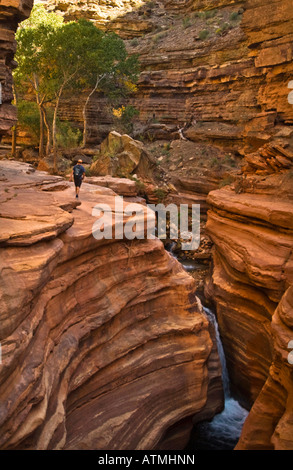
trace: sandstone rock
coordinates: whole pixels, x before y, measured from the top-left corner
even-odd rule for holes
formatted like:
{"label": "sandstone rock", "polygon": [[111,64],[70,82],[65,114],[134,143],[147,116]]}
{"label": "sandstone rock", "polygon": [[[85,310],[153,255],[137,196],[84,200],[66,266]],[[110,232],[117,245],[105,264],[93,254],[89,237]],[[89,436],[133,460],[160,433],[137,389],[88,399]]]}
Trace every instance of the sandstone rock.
{"label": "sandstone rock", "polygon": [[[93,237],[93,223],[97,220],[92,209],[98,204],[107,204],[114,210],[117,195],[111,189],[86,183],[82,184],[80,202],[76,204],[73,183],[68,184],[64,179],[33,170],[29,164],[1,161],[1,232],[0,334],[2,361],[0,372],[0,449],[95,449],[124,450],[165,448],[170,441],[173,427],[179,426],[180,441],[176,444],[184,447],[189,437],[193,417],[205,409],[210,416],[223,406],[219,362],[213,343],[209,323],[195,294],[195,282],[167,252],[159,240],[137,239],[97,239]],[[13,230],[8,238],[7,219]],[[145,221],[146,209],[143,205],[141,220]],[[209,383],[213,389],[213,403],[210,399]],[[129,222],[129,216],[124,216],[123,223]],[[71,204],[70,214],[65,210]]]}
{"label": "sandstone rock", "polygon": [[111,188],[114,192],[121,196],[132,197],[137,196],[138,193],[137,188],[135,181],[124,178],[116,178],[109,176],[102,176],[100,177],[87,177],[86,180],[87,183],[94,184],[100,186]]}
{"label": "sandstone rock", "polygon": [[285,170],[293,166],[293,153],[289,150],[287,150],[281,146],[275,143],[271,143],[263,146],[256,152],[251,154],[245,155],[244,159],[243,166],[244,173],[253,173],[255,170],[260,169],[267,174]]}
{"label": "sandstone rock", "polygon": [[128,176],[135,172],[139,176],[141,175],[145,178],[152,178],[155,164],[153,159],[145,150],[142,143],[133,139],[127,135],[122,135],[112,130],[104,141],[102,142],[100,151],[95,162],[91,165],[90,169],[91,175],[104,176],[108,175],[113,176]]}
{"label": "sandstone rock", "polygon": [[[135,46],[128,40],[129,51],[138,53],[141,65],[141,71],[137,92],[131,103],[139,110],[139,119],[135,121],[136,136],[143,134],[153,139],[165,139],[178,138],[180,128],[184,130],[182,135],[195,141],[204,141],[235,152],[251,153],[271,140],[277,128],[290,126],[293,120],[292,107],[288,102],[288,84],[292,77],[292,14],[290,0],[263,1],[240,0],[236,2],[231,0],[203,1],[195,3],[189,0],[185,2],[165,2],[158,8],[153,8],[151,20],[147,19],[160,28],[160,33],[154,32],[139,38]],[[62,10],[67,20],[82,17],[89,18],[103,28],[114,28],[117,33],[128,38],[142,35],[145,21],[139,13],[144,11],[143,2],[132,3],[123,1],[115,5],[98,2],[55,2],[48,0],[49,8],[58,11]],[[113,122],[104,97],[96,92],[88,109],[89,117],[90,143],[95,144],[102,141],[109,132]],[[63,99],[59,117],[82,127],[82,114],[79,109],[82,98]],[[206,24],[206,19],[193,19],[191,27],[184,28],[183,20],[194,12],[214,10],[218,8],[217,19],[221,24]],[[225,21],[234,27],[225,35],[215,34]],[[201,31],[208,28],[210,35],[205,41],[194,41]],[[230,19],[230,14],[239,12],[239,19],[234,24]],[[171,11],[181,16],[175,19]]]}
{"label": "sandstone rock", "polygon": [[292,449],[292,425],[289,417],[291,412],[290,398],[292,393],[292,366],[288,361],[288,344],[293,335],[292,304],[293,264],[292,250],[293,242],[293,195],[288,170],[281,175],[276,173],[265,178],[251,177],[252,184],[240,194],[235,193],[231,187],[209,193],[208,200],[210,207],[206,229],[214,244],[213,263],[213,273],[205,289],[207,296],[215,301],[220,329],[222,337],[233,390],[245,406],[252,406],[236,449]]}
{"label": "sandstone rock", "polygon": [[291,416],[292,410],[290,405],[293,387],[292,378],[292,361],[289,360],[289,354],[291,350],[289,348],[292,338],[293,316],[292,318],[293,296],[293,286],[291,285],[285,292],[272,318],[272,331],[274,342],[274,359],[265,384],[251,410],[243,429],[241,437],[236,449],[244,450],[253,448],[266,450],[270,449],[283,450],[287,450],[292,448],[292,423]]}
{"label": "sandstone rock", "polygon": [[16,48],[16,44],[14,36],[18,23],[29,16],[33,4],[33,0],[2,0],[0,7],[0,138],[9,131],[16,121],[16,109],[10,104],[13,98],[12,91],[12,70],[15,68],[14,55]]}

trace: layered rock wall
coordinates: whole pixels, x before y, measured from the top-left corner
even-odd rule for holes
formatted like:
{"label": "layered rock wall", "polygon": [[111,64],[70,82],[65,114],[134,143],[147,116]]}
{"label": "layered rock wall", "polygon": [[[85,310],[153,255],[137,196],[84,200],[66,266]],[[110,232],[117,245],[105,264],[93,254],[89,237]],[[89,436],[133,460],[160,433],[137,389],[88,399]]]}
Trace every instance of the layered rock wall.
{"label": "layered rock wall", "polygon": [[[108,204],[114,210],[116,194],[109,188],[83,183],[80,203],[75,201],[73,184],[34,170],[29,165],[2,160],[1,168],[0,248],[1,252],[0,333],[2,360],[0,367],[0,445],[2,449],[141,449],[165,448],[173,435],[173,449],[183,447],[188,439],[193,417],[200,413],[211,416],[223,406],[219,359],[213,345],[209,323],[196,297],[194,280],[183,269],[180,264],[165,251],[161,240],[121,239],[96,240],[93,235],[93,207],[97,204]],[[146,216],[146,206],[140,206],[143,210],[142,223]],[[130,217],[124,216],[125,225]]]}
{"label": "layered rock wall", "polygon": [[[292,13],[291,2],[284,0],[278,0],[274,2],[253,1],[233,2],[186,2],[186,7],[195,10],[218,8],[219,21],[212,22],[212,18],[202,20],[198,30],[192,25],[184,30],[185,41],[175,34],[173,45],[167,36],[161,41],[158,48],[151,54],[142,52],[141,57],[143,69],[139,88],[144,104],[141,116],[144,121],[155,112],[157,120],[165,122],[172,129],[171,123],[183,125],[191,119],[197,121],[186,130],[184,135],[194,141],[209,141],[241,152],[258,147],[268,141],[280,131],[280,127],[292,124],[293,112],[287,100],[289,82],[292,78]],[[224,22],[231,27],[223,33],[218,33]],[[200,36],[203,31],[209,31],[209,36],[204,40],[200,40]],[[238,13],[240,22],[231,20],[233,14]],[[212,29],[218,27],[215,35]],[[189,9],[185,15],[191,14]]]}
{"label": "layered rock wall", "polygon": [[10,104],[13,99],[12,86],[12,71],[15,67],[14,56],[16,49],[15,32],[18,26],[19,22],[23,20],[29,16],[33,4],[33,0],[2,0],[0,7],[0,138],[16,123],[16,109]]}
{"label": "layered rock wall", "polygon": [[[289,132],[293,119],[293,111],[287,100],[288,86],[293,74],[292,55],[292,9],[290,0],[244,0],[240,1],[220,0],[219,1],[183,2],[164,1],[158,2],[151,8],[144,2],[128,11],[122,9],[116,19],[109,18],[106,28],[114,30],[125,39],[130,53],[139,53],[141,68],[138,92],[132,103],[141,111],[135,132],[142,133],[147,129],[154,138],[178,138],[178,128],[185,128],[184,135],[191,140],[208,142],[242,154],[256,149],[274,137],[282,138],[282,132]],[[90,141],[95,143],[105,136],[111,125],[111,117],[102,98],[97,93],[89,109],[91,134]],[[81,120],[78,104],[74,106],[65,100],[61,118],[77,123]],[[73,4],[76,17],[82,15],[90,17],[90,11]],[[60,11],[58,3],[51,1],[48,7]],[[65,5],[63,13],[66,18],[73,7]],[[148,23],[148,27],[138,29],[142,19]],[[97,26],[105,27],[105,20],[96,20]],[[137,24],[137,28],[130,32],[130,24]]]}
{"label": "layered rock wall", "polygon": [[206,287],[206,293],[215,303],[233,390],[242,402],[248,406],[253,406],[244,426],[243,433],[237,448],[242,449],[292,449],[291,397],[293,388],[292,365],[289,360],[289,341],[293,339],[292,320],[293,248],[293,217],[292,170],[265,177],[261,179],[254,176],[246,177],[241,192],[232,187],[210,192],[208,202],[211,208],[208,214],[207,231],[214,243],[213,270],[210,281]]}

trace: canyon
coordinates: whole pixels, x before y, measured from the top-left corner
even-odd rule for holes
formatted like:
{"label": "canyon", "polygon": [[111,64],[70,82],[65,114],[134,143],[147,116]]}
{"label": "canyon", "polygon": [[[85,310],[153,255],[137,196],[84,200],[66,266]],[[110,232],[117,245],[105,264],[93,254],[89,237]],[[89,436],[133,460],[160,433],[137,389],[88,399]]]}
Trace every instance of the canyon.
{"label": "canyon", "polygon": [[188,440],[194,417],[211,416],[223,406],[221,368],[210,325],[195,294],[195,282],[166,251],[161,240],[133,239],[97,240],[93,235],[93,209],[97,204],[106,203],[114,207],[116,193],[107,188],[84,182],[80,203],[74,196],[74,185],[62,178],[37,171],[28,164],[2,160],[1,165],[1,334],[2,362],[0,371],[1,415],[1,449],[164,449],[171,445],[184,446]]}
{"label": "canyon", "polygon": [[[144,146],[158,163],[147,183],[159,168],[170,186],[167,202],[201,203],[205,231],[212,244],[209,272],[205,278],[203,299],[216,313],[225,352],[233,395],[250,411],[235,449],[292,450],[292,397],[293,383],[289,344],[293,339],[293,108],[288,99],[293,72],[292,28],[293,14],[290,0],[219,0],[142,2],[70,2],[47,0],[46,8],[64,15],[67,20],[88,17],[99,27],[117,32],[125,41],[130,52],[139,54],[142,69],[137,92],[131,100],[140,113],[134,124],[132,138],[144,138]],[[194,425],[204,419],[210,419],[223,408],[221,370],[212,328],[199,302],[196,282],[165,249],[160,240],[98,241],[92,237],[92,209],[97,201],[113,204],[114,196],[122,192],[143,204],[131,181],[122,183],[107,170],[84,185],[82,205],[73,198],[73,188],[65,178],[38,171],[30,164],[1,160],[1,248],[3,252],[1,298],[1,338],[3,361],[1,368],[1,448],[108,449],[150,449],[184,448]],[[0,124],[1,134],[7,134],[17,117],[12,106],[11,73],[15,48],[14,35],[18,22],[30,14],[31,3],[6,1],[0,9],[2,99]],[[88,145],[98,148],[113,129],[113,121],[103,96],[96,92],[90,106],[90,137]],[[78,127],[81,123],[79,98],[68,96],[63,101],[60,117]]]}
{"label": "canyon", "polygon": [[211,206],[206,227],[209,234],[214,243],[213,262],[213,272],[206,286],[206,295],[210,297],[216,305],[217,317],[222,335],[231,382],[235,395],[251,409],[243,428],[243,433],[237,445],[237,449],[290,449],[292,430],[290,422],[290,398],[292,391],[292,366],[288,360],[289,351],[288,346],[292,336],[292,307],[291,293],[292,289],[293,248],[292,217],[293,213],[292,180],[287,173],[271,175],[261,179],[252,176],[250,190],[244,190],[238,194],[230,188],[209,192],[208,200]]}

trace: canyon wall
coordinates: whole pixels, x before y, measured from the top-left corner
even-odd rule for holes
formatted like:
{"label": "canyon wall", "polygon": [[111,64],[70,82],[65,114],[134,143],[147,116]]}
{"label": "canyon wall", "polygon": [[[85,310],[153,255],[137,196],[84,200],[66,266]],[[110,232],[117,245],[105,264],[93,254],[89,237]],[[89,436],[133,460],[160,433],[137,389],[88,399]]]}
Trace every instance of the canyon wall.
{"label": "canyon wall", "polygon": [[[160,448],[186,439],[192,416],[212,415],[221,405],[217,357],[214,363],[211,338],[205,318],[198,308],[192,281],[165,252],[158,242],[118,243],[97,243],[91,236],[93,194],[96,190],[100,200],[108,200],[111,194],[97,188],[88,190],[86,204],[81,208],[67,198],[70,190],[63,182],[47,176],[16,187],[9,187],[10,172],[4,193],[2,246],[10,256],[2,271],[10,282],[3,287],[3,346],[2,388],[8,399],[1,412],[2,448],[120,448]],[[68,20],[86,16],[103,28],[115,31],[123,37],[130,53],[139,53],[142,67],[137,94],[132,101],[141,113],[133,129],[136,135],[148,135],[152,139],[178,139],[180,127],[190,142],[209,144],[245,157],[243,171],[232,186],[209,192],[207,231],[214,244],[212,273],[204,289],[216,308],[233,390],[243,404],[251,408],[237,449],[292,449],[292,364],[288,361],[289,343],[293,338],[292,325],[293,244],[292,143],[293,109],[287,98],[293,73],[292,38],[293,11],[289,0],[207,0],[179,2],[168,0],[161,2],[133,2],[131,9],[125,1],[111,7],[109,16],[102,3],[47,2],[48,9],[63,13]],[[6,130],[16,120],[10,104],[13,37],[17,21],[26,15],[27,2],[14,7],[4,7],[1,19],[9,19],[9,31],[2,42],[2,78],[5,100],[0,128]],[[99,143],[112,126],[112,117],[104,98],[97,93],[90,106],[90,143]],[[78,126],[81,122],[80,99],[63,99],[61,117]],[[30,210],[36,189],[43,208],[34,215]],[[19,198],[24,201],[23,214],[14,213],[13,204]],[[14,284],[21,286],[19,299],[12,292]],[[213,369],[216,376],[214,392],[208,392],[208,384],[213,384]],[[131,289],[135,280],[139,294],[136,299]],[[121,403],[125,398],[131,399],[124,409]],[[134,431],[129,433],[128,423],[131,418]],[[217,396],[214,407],[208,397]],[[156,350],[157,366],[151,357]],[[133,322],[134,310],[140,322]],[[31,169],[22,167],[28,174],[32,178]],[[48,209],[53,203],[55,216]],[[84,415],[92,418],[84,424]]]}
{"label": "canyon wall", "polygon": [[[194,422],[204,417],[210,418],[224,407],[220,365],[212,328],[196,296],[194,280],[186,274],[178,262],[167,253],[159,240],[96,240],[93,236],[93,207],[98,203],[107,203],[113,207],[116,194],[110,189],[92,184],[84,184],[82,190],[82,204],[75,199],[73,185],[60,178],[36,171],[29,165],[1,160],[1,222],[0,226],[1,274],[0,310],[1,314],[0,344],[1,348],[0,383],[1,405],[0,415],[1,449],[180,449],[186,445]],[[18,23],[29,15],[33,2],[1,2],[1,135],[6,133],[16,121],[15,109],[11,106],[13,57],[16,46],[14,36]],[[147,217],[144,207],[142,221]]]}
{"label": "canyon wall", "polygon": [[292,410],[291,399],[293,387],[292,366],[289,360],[289,341],[293,340],[292,321],[293,246],[293,203],[292,180],[293,154],[291,154],[291,170],[285,170],[260,177],[247,173],[238,184],[208,193],[208,202],[210,206],[206,228],[214,244],[212,275],[206,285],[206,295],[214,302],[217,314],[231,380],[231,387],[242,403],[252,408],[244,426],[242,436],[237,446],[238,449],[292,449]]}
{"label": "canyon wall", "polygon": [[[142,50],[141,59],[143,71],[141,75],[137,105],[141,111],[141,117],[145,122],[154,112],[158,121],[166,125],[165,132],[166,137],[175,125],[191,122],[184,135],[191,140],[210,142],[241,153],[257,148],[278,134],[283,127],[292,124],[293,112],[287,101],[288,85],[293,73],[292,56],[292,27],[293,15],[290,1],[279,0],[271,2],[255,1],[231,2],[186,2],[186,16],[192,19],[192,14],[202,8],[218,9],[214,17],[208,18],[208,10],[205,17],[191,20],[180,33],[176,24],[162,35],[161,39],[151,53]],[[170,6],[176,7],[176,2],[166,2]],[[204,31],[208,35],[201,40]],[[227,29],[221,32],[226,23]]]}
{"label": "canyon wall", "polygon": [[[202,415],[210,417],[223,408],[221,369],[210,325],[195,294],[195,283],[176,260],[167,253],[161,241],[143,238],[131,240],[126,238],[99,240],[93,237],[93,225],[97,218],[92,210],[98,204],[108,204],[114,210],[117,195],[111,189],[83,182],[80,203],[74,196],[74,186],[62,178],[35,171],[29,164],[1,160],[1,219],[0,232],[1,268],[0,301],[1,322],[0,335],[2,362],[0,366],[0,449],[128,449],[181,448],[187,443],[193,420]],[[140,224],[146,221],[146,206],[141,206]],[[124,225],[131,222],[130,217],[121,213]],[[142,224],[140,236],[146,235]],[[128,204],[123,200],[121,211]],[[114,231],[114,219],[109,228]]]}
{"label": "canyon wall", "polygon": [[33,0],[2,0],[0,7],[0,138],[9,131],[16,121],[16,109],[10,104],[13,98],[12,87],[12,71],[15,67],[14,56],[16,48],[15,33],[18,26],[19,22],[23,20],[29,16],[33,4]]}
{"label": "canyon wall", "polygon": [[[241,154],[256,149],[276,136],[279,140],[291,130],[287,128],[293,123],[293,111],[286,98],[289,92],[288,85],[293,73],[292,56],[292,9],[290,0],[230,0],[173,2],[175,1],[137,2],[128,10],[122,4],[109,6],[109,15],[106,23],[103,3],[96,2],[96,8],[101,12],[96,16],[89,6],[73,2],[69,4],[50,0],[45,3],[50,10],[58,12],[68,19],[84,16],[93,20],[99,27],[117,32],[125,40],[129,52],[139,54],[141,70],[137,95],[132,99],[140,114],[135,124],[135,135],[145,134],[155,138],[172,139],[178,137],[178,127],[185,128],[184,136],[192,141],[210,143]],[[89,143],[97,143],[105,136],[111,127],[112,117],[104,99],[97,93],[89,106],[90,128]],[[80,103],[69,98],[64,100],[61,119],[66,119],[80,126],[82,117]]]}

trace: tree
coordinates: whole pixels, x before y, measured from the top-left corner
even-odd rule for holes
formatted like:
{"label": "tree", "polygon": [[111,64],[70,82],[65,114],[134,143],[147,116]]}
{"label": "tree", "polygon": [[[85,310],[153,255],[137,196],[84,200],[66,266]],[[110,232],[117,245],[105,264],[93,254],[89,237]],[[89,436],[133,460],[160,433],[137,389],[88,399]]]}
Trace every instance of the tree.
{"label": "tree", "polygon": [[48,85],[47,79],[48,53],[52,39],[57,29],[61,27],[63,20],[62,18],[53,13],[47,13],[42,5],[36,5],[33,9],[29,18],[21,23],[16,33],[17,47],[16,56],[15,56],[18,66],[15,70],[13,75],[16,90],[21,94],[33,92],[38,108],[40,117],[39,150],[39,154],[42,158],[44,154],[44,126],[47,130],[47,152],[50,145],[50,128],[46,116],[45,104],[52,100],[52,91]]}
{"label": "tree", "polygon": [[97,90],[104,92],[110,100],[114,101],[118,99],[124,98],[132,92],[136,90],[135,84],[137,81],[139,73],[139,64],[137,55],[129,56],[124,43],[122,39],[114,33],[104,33],[89,24],[89,39],[86,52],[84,58],[84,63],[86,71],[85,76],[85,81],[80,81],[88,90],[83,108],[83,146],[86,146],[88,128],[87,109],[91,98]]}
{"label": "tree", "polygon": [[64,24],[56,31],[51,45],[50,60],[50,65],[47,69],[47,80],[51,85],[51,89],[55,99],[52,129],[53,152],[54,158],[54,166],[56,169],[57,147],[57,143],[56,139],[57,133],[57,120],[59,107],[61,98],[65,90],[72,90],[78,87],[79,82],[81,82],[87,71],[85,64],[84,56],[88,46],[89,40],[88,32],[90,27],[96,28],[89,22],[82,19],[77,22],[72,22]]}
{"label": "tree", "polygon": [[[58,115],[61,99],[66,90],[72,93],[86,91],[87,95],[83,108],[84,127],[83,134],[83,142],[85,146],[87,135],[87,107],[91,97],[96,90],[104,91],[110,100],[127,95],[133,89],[139,70],[137,57],[128,55],[123,41],[114,33],[105,33],[96,28],[91,22],[83,19],[64,23],[62,19],[55,14],[46,12],[44,8],[38,5],[33,10],[31,17],[22,23],[16,37],[18,42],[17,55],[18,66],[15,73],[15,80],[17,87],[24,92],[33,91],[39,111],[40,121],[40,133],[39,154],[43,157],[44,141],[44,129],[47,128],[47,139],[46,154],[48,153],[51,141],[54,158],[54,164],[55,170],[57,165],[57,129]],[[51,126],[47,114],[48,104],[53,111]]]}

